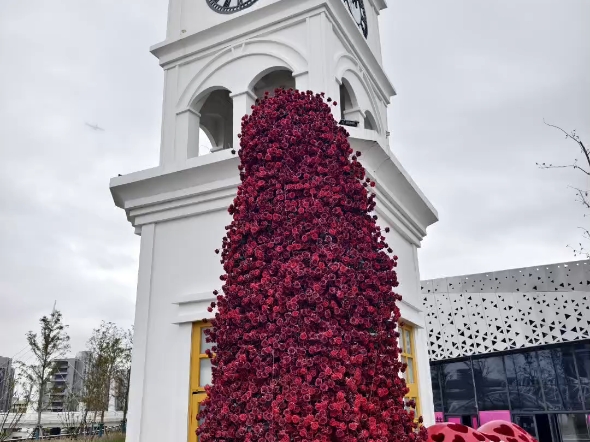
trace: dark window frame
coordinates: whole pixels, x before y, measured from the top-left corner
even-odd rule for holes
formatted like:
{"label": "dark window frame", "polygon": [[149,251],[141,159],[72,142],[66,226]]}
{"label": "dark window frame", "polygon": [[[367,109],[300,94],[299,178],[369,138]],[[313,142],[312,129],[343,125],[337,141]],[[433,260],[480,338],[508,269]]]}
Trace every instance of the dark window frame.
{"label": "dark window frame", "polygon": [[[590,345],[590,340],[581,340],[527,348],[513,349],[501,352],[496,352],[486,355],[477,355],[431,362],[430,366],[436,366],[439,388],[438,392],[442,405],[442,411],[444,417],[471,413],[461,409],[461,413],[454,412],[448,413],[448,396],[441,378],[441,373],[447,364],[458,362],[468,362],[470,367],[474,394],[475,408],[473,412],[479,414],[478,388],[475,381],[474,362],[480,360],[492,357],[501,357],[508,405],[508,410],[513,417],[517,415],[548,414],[590,414],[590,390],[587,398],[584,394],[584,385],[580,372],[577,349],[585,345]],[[522,410],[512,402],[506,357],[525,354],[531,354],[539,372],[536,381],[539,387],[543,406],[538,409]],[[579,388],[579,403],[582,407],[569,409],[561,392],[560,388],[571,388],[567,381],[560,380],[554,356],[554,350],[561,350],[562,354],[568,352],[572,356],[576,377],[576,381]],[[555,384],[562,398],[562,408],[556,408],[548,407],[545,392],[546,387],[539,357],[539,351],[550,350],[551,364],[555,378]],[[518,376],[516,372],[516,366],[514,366],[517,383],[518,389]],[[590,380],[590,373],[586,374]]]}

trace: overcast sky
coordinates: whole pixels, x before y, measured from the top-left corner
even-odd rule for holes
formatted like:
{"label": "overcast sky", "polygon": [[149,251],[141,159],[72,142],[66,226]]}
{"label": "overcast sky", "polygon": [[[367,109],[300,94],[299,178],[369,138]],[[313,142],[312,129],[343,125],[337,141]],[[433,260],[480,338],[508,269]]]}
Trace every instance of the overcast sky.
{"label": "overcast sky", "polygon": [[[108,178],[157,165],[158,158],[163,74],[148,47],[164,39],[168,0],[2,0],[0,10],[0,355],[11,357],[25,347],[24,332],[36,328],[39,316],[49,313],[55,300],[71,330],[73,352],[82,350],[91,331],[103,318],[127,327],[133,322],[139,242],[122,211],[114,207],[108,188]],[[583,213],[567,185],[590,185],[570,171],[543,171],[536,168],[535,161],[569,162],[577,155],[574,144],[543,124],[543,119],[577,131],[590,141],[590,1],[586,0],[443,0],[390,0],[381,23],[385,68],[398,92],[390,109],[390,127],[394,152],[438,210],[441,222],[430,228],[420,254],[422,278],[429,278],[564,261],[576,259],[565,246],[576,241]],[[90,129],[85,123],[98,124],[104,131]]]}

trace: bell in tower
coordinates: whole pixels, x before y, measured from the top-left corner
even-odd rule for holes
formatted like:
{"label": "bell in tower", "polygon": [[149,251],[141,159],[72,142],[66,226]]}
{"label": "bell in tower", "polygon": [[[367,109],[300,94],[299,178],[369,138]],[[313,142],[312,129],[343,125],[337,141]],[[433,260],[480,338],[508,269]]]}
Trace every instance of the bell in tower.
{"label": "bell in tower", "polygon": [[215,313],[207,310],[221,284],[222,267],[213,250],[220,248],[230,217],[227,210],[235,196],[239,184],[238,157],[231,152],[239,148],[239,133],[242,117],[250,112],[255,100],[278,87],[323,92],[339,102],[331,108],[335,119],[346,127],[352,149],[363,152],[360,159],[370,178],[377,183],[377,213],[381,227],[389,227],[386,239],[399,257],[398,277],[404,301],[399,305],[408,342],[403,354],[409,368],[405,379],[426,425],[434,422],[424,315],[420,293],[417,251],[429,225],[437,221],[437,213],[391,151],[388,135],[387,108],[395,92],[382,67],[378,17],[386,8],[385,0],[170,0],[166,40],[150,48],[165,72],[160,160],[158,167],[111,179],[110,188],[116,205],[123,209],[141,240],[127,437],[130,442],[196,441],[197,413],[205,396],[205,386],[211,383],[211,364],[206,352],[212,344],[206,342],[204,332]]}

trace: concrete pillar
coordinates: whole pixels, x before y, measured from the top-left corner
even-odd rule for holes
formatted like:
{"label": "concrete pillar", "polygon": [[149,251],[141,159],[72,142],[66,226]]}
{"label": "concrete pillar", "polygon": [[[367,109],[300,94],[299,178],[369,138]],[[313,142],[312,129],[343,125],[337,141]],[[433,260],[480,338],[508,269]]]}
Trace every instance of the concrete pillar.
{"label": "concrete pillar", "polygon": [[164,70],[164,96],[162,112],[162,127],[161,138],[160,161],[160,165],[164,166],[175,162],[175,157],[176,109],[178,82],[178,67]]}
{"label": "concrete pillar", "polygon": [[256,96],[249,90],[236,93],[230,95],[233,101],[233,133],[232,148],[237,150],[240,146],[240,140],[237,135],[241,132],[241,123],[243,116],[251,113],[251,106],[255,104]]}
{"label": "concrete pillar", "polygon": [[301,91],[305,91],[309,90],[309,72],[307,71],[300,71],[302,72],[297,72],[292,75],[295,80],[296,89],[300,90]]}
{"label": "concrete pillar", "polygon": [[175,153],[174,158],[175,162],[184,161],[189,158],[196,157],[199,155],[199,131],[201,114],[190,108],[189,108],[176,114],[176,120]]}

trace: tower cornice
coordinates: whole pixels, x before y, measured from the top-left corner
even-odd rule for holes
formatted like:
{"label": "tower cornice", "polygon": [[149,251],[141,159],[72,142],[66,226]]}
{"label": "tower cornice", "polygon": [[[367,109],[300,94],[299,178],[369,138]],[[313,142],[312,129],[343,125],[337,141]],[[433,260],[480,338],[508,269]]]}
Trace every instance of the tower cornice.
{"label": "tower cornice", "polygon": [[[232,202],[240,182],[237,170],[239,159],[226,150],[205,156],[194,158],[181,165],[167,168],[161,167],[150,169],[111,179],[110,188],[116,205],[126,211],[128,219],[136,229],[147,224],[192,216],[213,211],[225,211]],[[418,247],[425,236],[427,227],[439,220],[436,211],[393,154],[385,150],[378,140],[369,140],[364,133],[351,131],[349,140],[352,148],[362,152],[361,162],[366,169],[367,173],[377,184],[375,191],[377,195],[377,213],[389,222],[399,234]],[[404,190],[394,194],[393,189]]]}

